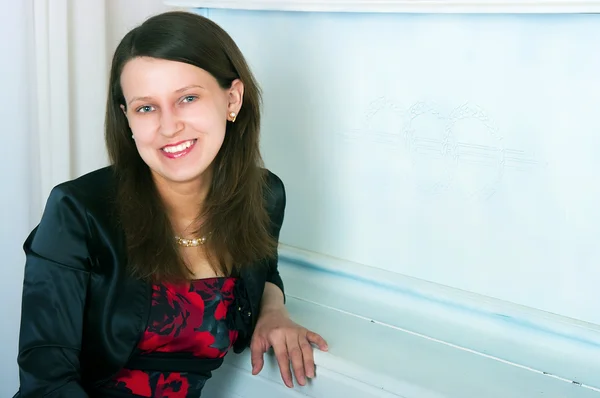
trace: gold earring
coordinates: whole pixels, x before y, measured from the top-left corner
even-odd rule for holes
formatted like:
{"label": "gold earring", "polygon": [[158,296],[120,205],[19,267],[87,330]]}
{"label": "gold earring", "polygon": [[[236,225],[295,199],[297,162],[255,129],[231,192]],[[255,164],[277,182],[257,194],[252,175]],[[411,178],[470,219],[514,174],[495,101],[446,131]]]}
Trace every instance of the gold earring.
{"label": "gold earring", "polygon": [[237,116],[235,112],[230,112],[230,114],[229,115],[231,119],[230,120],[231,122],[235,122]]}

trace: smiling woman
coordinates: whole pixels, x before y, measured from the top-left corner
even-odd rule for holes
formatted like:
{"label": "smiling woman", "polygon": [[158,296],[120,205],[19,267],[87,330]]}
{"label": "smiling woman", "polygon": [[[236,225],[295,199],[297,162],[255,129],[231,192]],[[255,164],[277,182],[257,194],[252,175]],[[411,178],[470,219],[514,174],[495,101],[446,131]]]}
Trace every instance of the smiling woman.
{"label": "smiling woman", "polygon": [[286,204],[285,187],[277,176],[263,167],[259,150],[260,92],[243,56],[231,38],[214,22],[192,13],[170,12],[151,18],[124,36],[113,57],[106,115],[106,142],[112,165],[56,186],[50,194],[42,219],[25,242],[26,260],[18,364],[20,368],[20,397],[199,397],[203,386],[231,348],[238,353],[250,346],[254,375],[262,369],[264,352],[273,346],[285,385],[293,386],[290,363],[299,385],[315,375],[311,342],[326,350],[324,338],[291,321],[284,305],[283,283],[277,268],[277,246]]}
{"label": "smiling woman", "polygon": [[[227,119],[239,112],[244,94],[244,85],[239,78],[234,80],[227,90],[222,89],[213,76],[204,70],[186,63],[143,57],[139,57],[128,62],[123,69],[121,79],[124,96],[127,106],[121,105],[131,128],[139,154],[145,163],[149,165],[155,178],[160,181],[198,181],[198,177],[207,170],[222,146],[225,136]],[[170,159],[180,160],[175,162]]]}

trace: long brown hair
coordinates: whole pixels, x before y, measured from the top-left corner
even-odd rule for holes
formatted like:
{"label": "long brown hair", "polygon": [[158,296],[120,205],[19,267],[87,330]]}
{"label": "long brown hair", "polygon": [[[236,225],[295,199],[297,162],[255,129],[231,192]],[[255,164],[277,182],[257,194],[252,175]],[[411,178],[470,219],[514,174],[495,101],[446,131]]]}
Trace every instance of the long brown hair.
{"label": "long brown hair", "polygon": [[229,88],[235,79],[240,79],[244,84],[243,104],[235,123],[228,122],[224,142],[213,163],[213,176],[209,192],[203,207],[203,214],[197,215],[204,220],[196,236],[203,236],[210,232],[210,237],[205,244],[213,270],[228,275],[241,267],[276,255],[276,242],[270,234],[270,222],[265,203],[266,176],[259,148],[259,136],[261,96],[260,89],[240,50],[230,36],[214,22],[197,14],[177,11],[160,14],[149,19],[125,35],[115,51],[111,67],[106,115],[105,137],[108,154],[117,177],[116,205],[126,241],[129,269],[135,277],[150,280],[178,280],[190,278],[190,273],[176,245],[173,229],[148,167],[137,152],[127,120],[120,107],[125,104],[120,78],[124,65],[135,57],[149,57],[188,63],[208,71],[224,89]]}

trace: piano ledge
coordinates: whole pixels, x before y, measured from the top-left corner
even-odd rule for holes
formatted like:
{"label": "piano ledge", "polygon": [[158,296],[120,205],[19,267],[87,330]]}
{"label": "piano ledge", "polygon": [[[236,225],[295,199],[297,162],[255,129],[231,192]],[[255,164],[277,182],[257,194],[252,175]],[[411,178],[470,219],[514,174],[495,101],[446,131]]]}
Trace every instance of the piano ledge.
{"label": "piano ledge", "polygon": [[276,362],[269,354],[264,369],[258,377],[251,376],[249,349],[239,355],[229,354],[222,368],[207,385],[210,397],[294,397],[298,396],[359,398],[374,397],[434,398],[495,397],[528,398],[541,395],[547,398],[600,398],[600,327],[536,310],[411,278],[283,246],[280,251],[280,270],[286,284],[287,306],[294,320],[326,337],[330,347],[328,352],[315,351],[317,377],[307,386],[290,390],[283,386]]}

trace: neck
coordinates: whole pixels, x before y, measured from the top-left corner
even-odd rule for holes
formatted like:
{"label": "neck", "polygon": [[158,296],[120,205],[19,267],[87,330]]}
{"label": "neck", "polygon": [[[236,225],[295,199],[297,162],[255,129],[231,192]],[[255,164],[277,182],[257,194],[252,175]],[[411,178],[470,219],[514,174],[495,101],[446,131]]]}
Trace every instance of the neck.
{"label": "neck", "polygon": [[167,212],[169,218],[177,235],[186,238],[195,238],[194,233],[200,226],[198,223],[198,217],[201,212],[210,187],[211,182],[210,173],[206,172],[198,179],[191,181],[179,183],[175,183],[153,173],[153,177],[159,193],[165,205]]}

